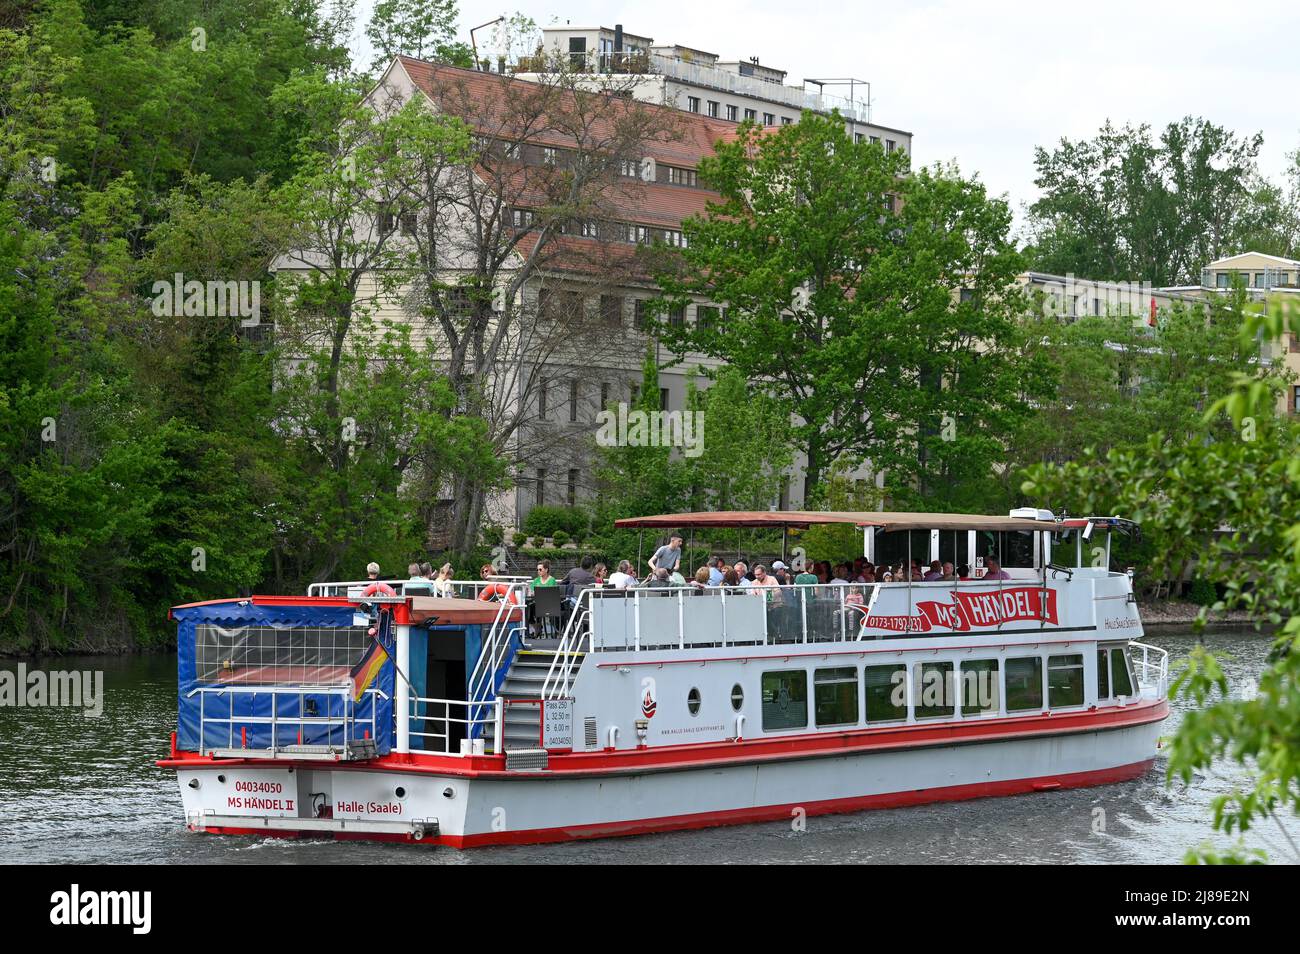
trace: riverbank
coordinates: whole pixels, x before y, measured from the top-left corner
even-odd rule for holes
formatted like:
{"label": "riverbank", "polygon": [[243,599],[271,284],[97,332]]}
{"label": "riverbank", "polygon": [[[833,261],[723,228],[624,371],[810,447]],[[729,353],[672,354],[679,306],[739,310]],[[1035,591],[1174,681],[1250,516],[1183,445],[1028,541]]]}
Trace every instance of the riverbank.
{"label": "riverbank", "polygon": [[[1144,626],[1186,626],[1195,622],[1199,617],[1202,606],[1193,602],[1182,600],[1161,600],[1149,602],[1138,601],[1139,614]],[[1216,625],[1239,626],[1250,626],[1252,622],[1250,614],[1243,610],[1233,610],[1225,612],[1208,612],[1208,620]]]}

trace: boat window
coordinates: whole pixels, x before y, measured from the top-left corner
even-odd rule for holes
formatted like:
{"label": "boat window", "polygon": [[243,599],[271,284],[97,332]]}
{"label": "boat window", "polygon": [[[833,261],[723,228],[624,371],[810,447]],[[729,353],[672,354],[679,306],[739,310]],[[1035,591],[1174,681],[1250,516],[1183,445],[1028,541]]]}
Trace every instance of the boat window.
{"label": "boat window", "polygon": [[925,662],[914,665],[914,711],[916,718],[951,717],[954,713],[953,662]]}
{"label": "boat window", "polygon": [[738,712],[742,709],[744,701],[744,691],[740,684],[734,684],[731,693],[731,703],[734,711]]}
{"label": "boat window", "polygon": [[1003,568],[1033,568],[1035,564],[1035,556],[1037,543],[1035,536],[1037,531],[1026,530],[996,531],[981,530],[976,532],[976,558],[986,559],[990,556],[997,558]]}
{"label": "boat window", "polygon": [[940,530],[939,535],[939,559],[943,562],[951,562],[955,567],[970,563],[969,542],[969,533],[965,530]]}
{"label": "boat window", "polygon": [[761,680],[762,718],[764,730],[773,730],[806,727],[808,722],[807,703],[807,672],[803,670],[764,672]]}
{"label": "boat window", "polygon": [[959,689],[961,698],[962,714],[967,715],[999,711],[999,663],[997,659],[985,659],[983,660],[963,660],[960,665],[960,678]]}
{"label": "boat window", "polygon": [[814,670],[814,712],[817,726],[856,724],[858,720],[858,691],[857,670],[853,667],[839,667]]}
{"label": "boat window", "polygon": [[1097,694],[1098,700],[1133,695],[1133,683],[1124,646],[1101,647],[1098,651],[1097,676],[1098,689]]}
{"label": "boat window", "polygon": [[1131,666],[1127,651],[1124,647],[1112,647],[1111,652],[1111,677],[1112,687],[1116,695],[1122,695],[1126,696],[1134,694]]}
{"label": "boat window", "polygon": [[1010,658],[1005,660],[1005,695],[1007,711],[1041,710],[1043,706],[1043,682],[1042,661],[1040,657],[1032,657]]}
{"label": "boat window", "polygon": [[697,687],[693,687],[688,691],[687,702],[688,712],[693,716],[697,715],[701,706],[701,694]]}
{"label": "boat window", "polygon": [[371,642],[365,627],[237,625],[230,628],[203,622],[195,627],[195,671],[198,682],[213,684],[273,685],[311,683],[325,685],[345,677],[364,655]]}
{"label": "boat window", "polygon": [[896,665],[866,666],[864,670],[866,722],[902,721],[907,718],[906,681],[906,666]]}
{"label": "boat window", "polygon": [[1068,654],[1048,657],[1048,679],[1049,707],[1058,708],[1083,705],[1084,699],[1083,672],[1083,654]]}

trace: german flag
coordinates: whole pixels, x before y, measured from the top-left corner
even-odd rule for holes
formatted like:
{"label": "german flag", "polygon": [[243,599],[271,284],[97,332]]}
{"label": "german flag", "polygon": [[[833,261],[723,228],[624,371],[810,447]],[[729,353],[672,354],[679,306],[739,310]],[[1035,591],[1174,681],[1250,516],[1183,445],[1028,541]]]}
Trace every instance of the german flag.
{"label": "german flag", "polygon": [[390,657],[378,635],[378,625],[382,625],[384,621],[382,616],[381,621],[377,626],[372,626],[368,631],[371,641],[361,660],[350,671],[350,677],[353,690],[353,702],[360,702],[367,690]]}

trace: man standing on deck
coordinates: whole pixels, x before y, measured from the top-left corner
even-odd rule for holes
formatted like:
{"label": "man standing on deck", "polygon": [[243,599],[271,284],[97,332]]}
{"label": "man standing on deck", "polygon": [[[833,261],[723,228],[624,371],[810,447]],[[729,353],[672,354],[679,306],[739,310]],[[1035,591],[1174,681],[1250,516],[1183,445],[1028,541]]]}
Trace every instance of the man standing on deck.
{"label": "man standing on deck", "polygon": [[657,549],[648,562],[653,575],[660,567],[671,573],[679,569],[683,539],[680,535],[672,535],[668,544]]}

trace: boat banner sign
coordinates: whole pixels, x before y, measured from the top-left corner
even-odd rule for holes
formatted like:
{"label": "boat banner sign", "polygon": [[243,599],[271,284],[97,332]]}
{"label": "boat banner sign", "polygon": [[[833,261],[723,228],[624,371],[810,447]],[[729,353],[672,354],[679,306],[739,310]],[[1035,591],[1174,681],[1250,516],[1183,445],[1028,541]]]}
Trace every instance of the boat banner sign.
{"label": "boat banner sign", "polygon": [[1059,625],[1056,591],[1032,586],[1021,586],[986,592],[951,592],[953,602],[917,601],[914,615],[871,615],[863,621],[863,629],[881,629],[898,632],[929,632],[938,628],[962,632],[997,626],[1006,622],[1029,621]]}

